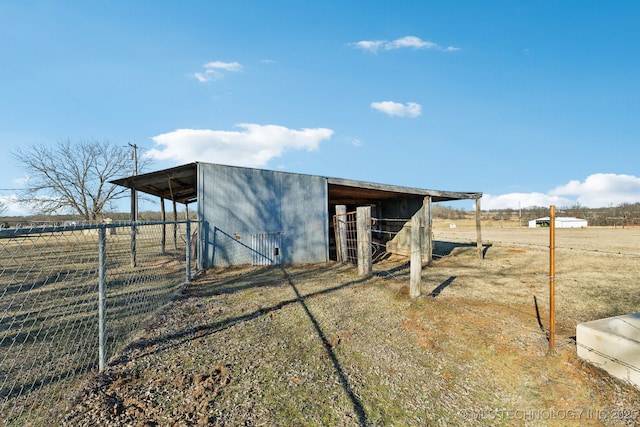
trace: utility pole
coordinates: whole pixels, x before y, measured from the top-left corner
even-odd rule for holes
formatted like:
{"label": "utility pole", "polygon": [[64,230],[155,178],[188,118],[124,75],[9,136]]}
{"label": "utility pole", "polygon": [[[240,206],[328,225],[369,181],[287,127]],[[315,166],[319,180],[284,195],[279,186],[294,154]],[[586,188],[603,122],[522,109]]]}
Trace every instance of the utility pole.
{"label": "utility pole", "polygon": [[[137,191],[134,189],[132,189],[132,216],[134,221],[138,221],[138,202]],[[138,176],[138,162],[137,151],[138,147],[137,144],[133,144],[129,142],[128,144],[133,150],[134,172],[134,176]]]}
{"label": "utility pole", "polygon": [[[137,230],[136,223],[138,219],[138,206],[137,191],[132,186],[131,191],[131,219],[132,223],[131,228],[131,267],[137,267],[137,249],[136,238]],[[129,142],[128,145],[133,148],[134,171],[134,175],[138,175],[137,149],[137,145]]]}
{"label": "utility pole", "polygon": [[522,213],[521,202],[519,202],[519,227],[522,227]]}

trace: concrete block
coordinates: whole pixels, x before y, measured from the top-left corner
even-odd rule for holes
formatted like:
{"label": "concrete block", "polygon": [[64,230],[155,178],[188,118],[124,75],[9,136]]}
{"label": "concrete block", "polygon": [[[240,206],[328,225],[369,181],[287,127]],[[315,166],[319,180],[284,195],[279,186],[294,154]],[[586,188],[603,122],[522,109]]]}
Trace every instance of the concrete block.
{"label": "concrete block", "polygon": [[577,356],[603,369],[611,375],[631,384],[640,390],[640,313],[630,314],[596,320],[578,324],[576,330]]}

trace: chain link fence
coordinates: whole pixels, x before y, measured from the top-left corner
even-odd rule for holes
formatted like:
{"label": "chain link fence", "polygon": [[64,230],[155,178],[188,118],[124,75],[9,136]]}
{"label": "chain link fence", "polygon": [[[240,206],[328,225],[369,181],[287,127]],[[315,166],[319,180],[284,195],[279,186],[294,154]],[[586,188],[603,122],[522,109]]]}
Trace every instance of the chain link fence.
{"label": "chain link fence", "polygon": [[230,234],[216,227],[213,228],[212,263],[217,267],[224,267],[234,265],[275,265],[281,263],[282,254],[280,252],[282,245],[283,232],[269,233],[259,233],[244,235]]}
{"label": "chain link fence", "polygon": [[29,227],[0,230],[0,412],[3,425],[49,425],[53,415],[63,411],[66,393],[86,375],[93,374],[128,341],[150,315],[170,300],[196,269],[195,256],[191,256],[191,236],[196,230],[195,223],[187,221]]}

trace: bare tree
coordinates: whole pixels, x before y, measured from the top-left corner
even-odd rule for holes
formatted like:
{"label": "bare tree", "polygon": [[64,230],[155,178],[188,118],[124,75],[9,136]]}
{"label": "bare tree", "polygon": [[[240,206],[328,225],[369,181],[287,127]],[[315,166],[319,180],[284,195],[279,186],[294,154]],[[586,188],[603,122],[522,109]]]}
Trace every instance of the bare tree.
{"label": "bare tree", "polygon": [[5,203],[1,201],[0,202],[0,214],[4,213],[7,209],[7,207]]}
{"label": "bare tree", "polygon": [[109,183],[113,179],[133,174],[134,167],[129,148],[124,145],[117,145],[109,141],[99,141],[95,140],[75,142],[64,140],[52,146],[36,145],[16,149],[12,153],[18,164],[24,168],[28,176],[28,187],[21,196],[20,200],[39,212],[47,214],[68,210],[77,213],[87,220],[94,220],[108,208],[110,203],[129,194],[129,190]]}

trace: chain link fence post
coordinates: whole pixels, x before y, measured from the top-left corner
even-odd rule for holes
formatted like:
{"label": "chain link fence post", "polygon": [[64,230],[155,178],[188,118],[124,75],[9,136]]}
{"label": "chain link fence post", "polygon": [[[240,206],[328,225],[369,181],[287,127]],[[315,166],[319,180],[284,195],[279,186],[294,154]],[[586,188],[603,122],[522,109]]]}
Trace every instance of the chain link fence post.
{"label": "chain link fence post", "polygon": [[99,337],[99,371],[103,373],[106,363],[106,229],[101,227],[98,231],[99,236],[98,247],[99,278],[98,295]]}

